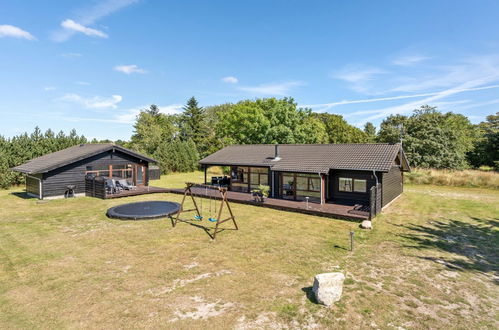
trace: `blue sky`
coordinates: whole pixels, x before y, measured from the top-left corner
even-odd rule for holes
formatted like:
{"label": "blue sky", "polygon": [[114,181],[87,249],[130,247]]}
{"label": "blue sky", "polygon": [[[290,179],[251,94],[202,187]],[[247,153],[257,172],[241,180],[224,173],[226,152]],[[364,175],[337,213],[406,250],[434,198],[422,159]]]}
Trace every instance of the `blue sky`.
{"label": "blue sky", "polygon": [[250,98],[292,96],[300,105],[312,107],[316,111],[342,114],[351,123],[360,127],[368,120],[378,125],[382,119],[392,113],[408,114],[422,104],[436,105],[441,110],[466,114],[475,124],[499,109],[499,1],[271,1],[164,1],[142,0],[50,1],[3,0],[0,5],[0,135],[9,136],[32,130],[37,124],[43,130],[50,128],[56,131],[76,128],[79,133],[91,138],[128,139],[133,131],[133,122],[138,110],[154,102],[166,113],[176,113],[189,97],[194,96],[205,106]]}

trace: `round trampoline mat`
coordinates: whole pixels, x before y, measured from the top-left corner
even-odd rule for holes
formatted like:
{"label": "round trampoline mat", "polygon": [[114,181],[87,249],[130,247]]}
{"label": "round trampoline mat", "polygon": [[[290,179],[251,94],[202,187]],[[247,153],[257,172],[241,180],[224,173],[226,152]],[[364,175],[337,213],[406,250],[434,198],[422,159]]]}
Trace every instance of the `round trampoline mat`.
{"label": "round trampoline mat", "polygon": [[130,203],[117,206],[111,208],[107,211],[106,215],[110,218],[129,220],[151,219],[164,218],[178,212],[180,208],[180,204],[175,202],[165,201],[146,201],[142,202]]}

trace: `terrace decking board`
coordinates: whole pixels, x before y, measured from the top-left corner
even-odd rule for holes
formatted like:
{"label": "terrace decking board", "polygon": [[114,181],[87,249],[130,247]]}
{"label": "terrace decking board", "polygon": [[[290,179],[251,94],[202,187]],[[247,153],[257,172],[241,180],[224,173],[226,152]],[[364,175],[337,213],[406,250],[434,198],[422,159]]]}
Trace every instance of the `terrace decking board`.
{"label": "terrace decking board", "polygon": [[[348,220],[361,221],[369,218],[369,212],[367,211],[357,209],[355,206],[330,203],[322,204],[313,203],[309,202],[307,207],[306,202],[298,201],[294,201],[272,198],[266,198],[264,202],[255,202],[251,194],[231,191],[227,191],[227,199],[232,202],[270,208],[287,211],[296,212],[333,218],[338,218]],[[208,189],[191,187],[192,193],[197,197],[205,197],[219,199],[218,191]],[[169,193],[184,194],[184,189],[169,189]]]}

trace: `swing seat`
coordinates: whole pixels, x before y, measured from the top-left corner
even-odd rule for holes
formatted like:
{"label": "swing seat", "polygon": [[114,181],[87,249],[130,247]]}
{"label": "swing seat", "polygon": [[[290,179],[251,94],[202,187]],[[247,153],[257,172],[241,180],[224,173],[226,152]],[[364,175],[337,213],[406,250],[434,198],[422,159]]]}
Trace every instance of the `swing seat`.
{"label": "swing seat", "polygon": [[202,216],[196,215],[194,217],[195,220],[201,220],[204,218]]}
{"label": "swing seat", "polygon": [[218,220],[214,218],[212,218],[211,217],[207,219],[211,222],[215,222]]}

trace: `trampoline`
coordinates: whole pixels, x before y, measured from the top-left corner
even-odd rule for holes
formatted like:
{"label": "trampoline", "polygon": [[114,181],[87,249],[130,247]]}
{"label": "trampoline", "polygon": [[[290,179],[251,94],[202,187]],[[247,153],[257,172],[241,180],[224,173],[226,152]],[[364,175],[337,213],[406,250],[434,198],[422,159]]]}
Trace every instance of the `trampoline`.
{"label": "trampoline", "polygon": [[126,220],[155,219],[168,217],[178,212],[180,208],[180,204],[174,202],[164,201],[146,201],[144,202],[129,203],[117,206],[111,208],[107,211],[106,215],[110,218]]}

